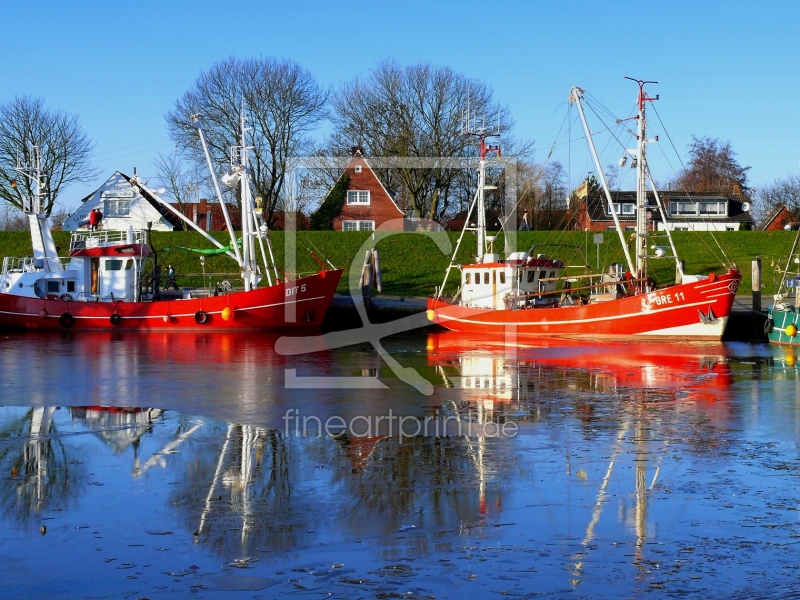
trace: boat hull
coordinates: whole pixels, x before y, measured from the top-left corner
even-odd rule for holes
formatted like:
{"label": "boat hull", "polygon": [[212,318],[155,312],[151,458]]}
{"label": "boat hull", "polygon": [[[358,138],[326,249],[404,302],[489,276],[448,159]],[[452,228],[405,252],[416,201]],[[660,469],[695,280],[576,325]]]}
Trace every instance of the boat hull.
{"label": "boat hull", "polygon": [[[795,307],[787,306],[783,309],[771,307],[768,312],[768,326],[767,337],[770,344],[789,346],[800,346],[800,336],[797,332],[800,320]],[[786,331],[789,325],[794,325],[794,330],[795,334],[791,335]]]}
{"label": "boat hull", "polygon": [[324,319],[342,274],[342,270],[332,270],[268,287],[211,297],[139,302],[85,302],[23,297],[0,293],[0,328],[29,330],[117,330],[124,329],[147,330],[284,330],[319,327]]}
{"label": "boat hull", "polygon": [[738,270],[732,269],[722,275],[712,275],[703,280],[666,287],[652,292],[589,304],[546,308],[524,308],[513,310],[492,310],[463,307],[432,298],[428,299],[428,317],[432,322],[454,331],[478,333],[514,333],[520,335],[583,337],[588,338],[630,337],[635,336],[656,338],[708,340],[720,339],[724,332],[741,278]]}

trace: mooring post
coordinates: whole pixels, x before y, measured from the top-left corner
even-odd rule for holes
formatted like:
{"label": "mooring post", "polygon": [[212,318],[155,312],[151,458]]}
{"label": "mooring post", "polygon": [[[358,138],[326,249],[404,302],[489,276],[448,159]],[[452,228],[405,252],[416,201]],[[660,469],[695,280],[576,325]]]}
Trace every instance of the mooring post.
{"label": "mooring post", "polygon": [[762,266],[760,257],[752,260],[752,310],[755,312],[759,312],[762,310],[761,305],[761,282]]}
{"label": "mooring post", "polygon": [[372,254],[373,252],[372,260],[374,272],[374,280],[375,286],[378,292],[382,294],[382,277],[381,270],[379,253],[377,249],[373,249]]}
{"label": "mooring post", "polygon": [[685,271],[685,260],[678,260],[678,264],[676,264],[676,268],[675,279],[677,285],[682,283],[681,277],[681,273]]}

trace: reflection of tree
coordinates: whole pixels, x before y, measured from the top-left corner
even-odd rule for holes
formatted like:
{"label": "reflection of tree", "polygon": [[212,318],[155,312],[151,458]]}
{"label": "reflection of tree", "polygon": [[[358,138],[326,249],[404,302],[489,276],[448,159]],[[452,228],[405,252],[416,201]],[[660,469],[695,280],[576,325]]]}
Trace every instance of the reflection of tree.
{"label": "reflection of tree", "polygon": [[[485,511],[487,481],[495,481],[500,470],[498,445],[505,443],[499,439],[432,437],[418,436],[400,441],[387,437],[376,444],[371,453],[371,460],[365,461],[362,453],[358,458],[360,468],[342,468],[337,471],[336,481],[343,485],[353,501],[339,502],[338,516],[356,530],[365,528],[368,523],[378,521],[394,528],[410,519],[414,525],[432,525],[457,522],[472,522],[477,514]],[[353,464],[353,453],[350,447],[358,438],[349,439],[342,435],[340,443],[339,461]],[[489,495],[495,496],[499,505],[501,492],[490,487]]]}
{"label": "reflection of tree", "polygon": [[[27,410],[21,417],[10,422],[1,429],[0,438],[5,438],[5,442],[0,448],[0,469],[6,476],[0,480],[0,503],[5,514],[10,514],[24,522],[49,505],[67,499],[73,489],[69,482],[76,480],[75,465],[70,464],[64,445],[59,438],[54,436],[56,431],[53,419],[55,407],[35,407]],[[18,444],[11,443],[10,439],[19,439]]]}

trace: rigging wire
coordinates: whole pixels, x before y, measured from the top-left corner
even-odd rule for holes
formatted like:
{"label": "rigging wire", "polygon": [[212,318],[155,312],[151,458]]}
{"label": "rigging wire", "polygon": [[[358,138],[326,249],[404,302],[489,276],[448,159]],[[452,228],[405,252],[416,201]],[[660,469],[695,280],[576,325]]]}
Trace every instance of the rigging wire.
{"label": "rigging wire", "polygon": [[[684,171],[687,170],[677,151],[671,137],[662,120],[657,110],[653,105],[653,109],[661,125],[662,129],[666,135],[682,166]],[[707,230],[720,251],[724,258],[723,263],[729,265],[733,264],[732,262],[717,238],[714,230],[709,227]],[[691,199],[688,191],[679,179],[681,188],[686,195],[687,199]],[[702,222],[708,226],[712,223],[706,220],[701,214],[700,216]],[[714,256],[719,259],[718,255],[709,248]],[[684,222],[688,222],[685,217],[679,214],[678,216],[684,219]],[[708,245],[704,240],[704,244],[708,247]],[[702,236],[698,236],[702,241]],[[695,201],[697,202],[699,207],[699,201]],[[696,233],[700,233],[693,229]]]}

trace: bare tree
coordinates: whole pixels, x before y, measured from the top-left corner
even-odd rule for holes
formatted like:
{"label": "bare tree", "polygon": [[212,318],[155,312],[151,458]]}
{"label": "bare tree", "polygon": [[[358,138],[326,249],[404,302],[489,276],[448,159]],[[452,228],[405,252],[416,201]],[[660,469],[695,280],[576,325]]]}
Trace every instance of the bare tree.
{"label": "bare tree", "polygon": [[159,170],[157,178],[160,184],[166,191],[163,195],[179,206],[179,210],[183,210],[185,205],[196,201],[199,195],[204,176],[199,171],[195,163],[187,164],[174,153],[166,157],[160,154],[155,162]]}
{"label": "bare tree", "polygon": [[47,176],[43,209],[46,215],[50,214],[60,192],[71,183],[91,181],[99,172],[89,166],[93,146],[83,131],[77,116],[46,108],[42,99],[22,96],[0,106],[0,198],[22,211],[25,197],[32,195],[32,183],[16,171],[17,161],[30,165],[35,161],[34,147],[40,147],[43,169]]}
{"label": "bare tree", "polygon": [[688,191],[723,192],[747,195],[751,192],[747,180],[747,171],[751,168],[742,166],[736,159],[736,152],[732,149],[730,141],[725,142],[707,137],[700,138],[693,136],[693,140],[689,147],[689,159],[687,167],[678,177],[673,185],[677,184],[678,188]]}
{"label": "bare tree", "polygon": [[283,198],[283,189],[290,158],[307,152],[311,146],[308,135],[326,117],[327,93],[319,87],[314,77],[297,63],[272,59],[240,60],[232,57],[215,65],[199,76],[193,88],[177,101],[175,109],[166,115],[169,133],[188,158],[200,166],[205,160],[190,115],[199,113],[213,160],[220,171],[227,170],[230,159],[230,147],[240,145],[240,110],[244,108],[251,130],[247,143],[253,146],[251,167],[253,171],[252,181],[257,195],[263,197],[266,220],[271,224]]}
{"label": "bare tree", "polygon": [[[484,82],[470,79],[447,68],[423,64],[402,67],[392,60],[380,63],[366,78],[358,78],[345,84],[333,98],[333,131],[330,141],[331,148],[342,153],[356,144],[361,146],[368,156],[423,158],[432,157],[464,157],[477,155],[474,141],[464,135],[462,129],[462,113],[468,106],[473,114],[484,118],[487,125],[498,125],[502,131],[509,131],[513,124],[507,109],[493,101],[492,91]],[[400,165],[398,169],[378,170],[384,185],[404,204],[418,216],[438,220],[450,209],[451,195],[460,170],[451,167],[425,168]]]}

